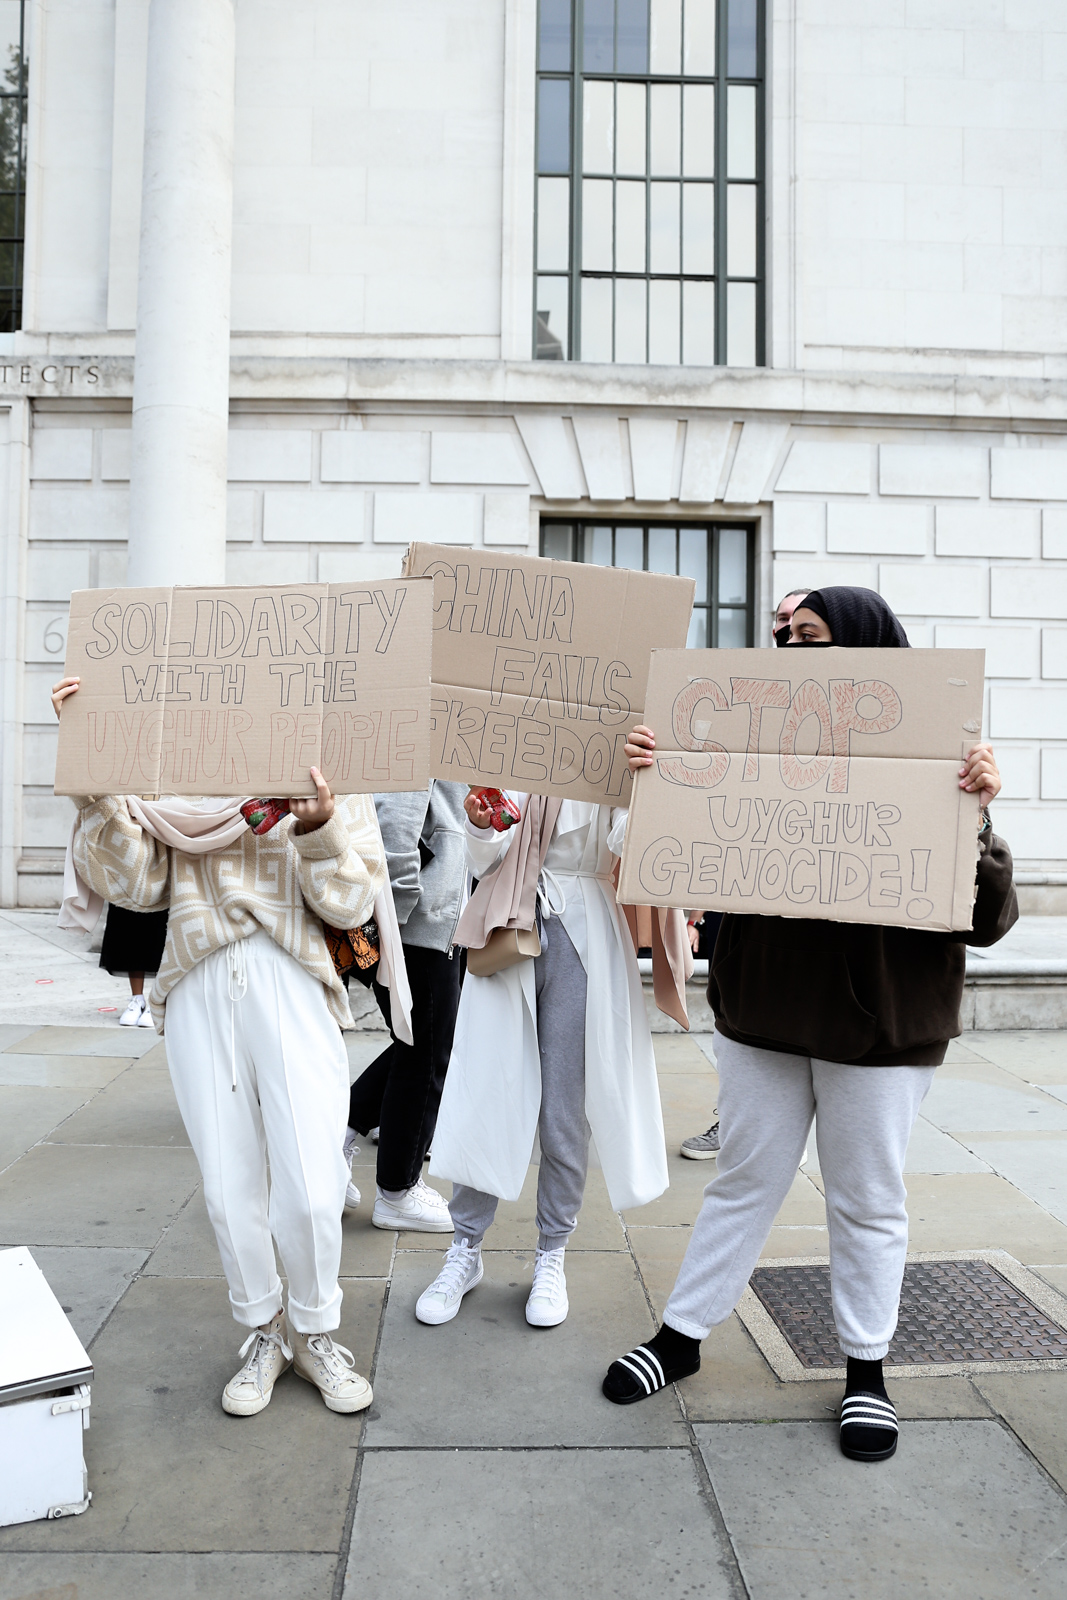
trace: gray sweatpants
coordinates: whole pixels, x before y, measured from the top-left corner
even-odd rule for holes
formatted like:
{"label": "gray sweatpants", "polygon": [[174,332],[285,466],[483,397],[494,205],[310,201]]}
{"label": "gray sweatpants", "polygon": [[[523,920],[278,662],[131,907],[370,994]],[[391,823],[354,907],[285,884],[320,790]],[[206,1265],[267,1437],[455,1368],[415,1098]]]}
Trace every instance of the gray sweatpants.
{"label": "gray sweatpants", "polygon": [[745,1046],[714,1033],[719,1081],[718,1104],[721,1144],[715,1177],[709,1185],[663,1319],[677,1331],[699,1340],[728,1317],[739,1300],[794,1177],[816,1113],[818,1152],[826,1199],[834,1316],[840,1345],[846,1356],[872,1360],[884,1357],[895,1329],[908,1237],[903,1166],[910,1133],[936,1068],[916,1066],[882,1067],[853,1066]]}
{"label": "gray sweatpants", "polygon": [[[542,1090],[538,1129],[541,1152],[537,1194],[537,1224],[540,1248],[548,1250],[563,1246],[575,1228],[586,1181],[590,1130],[585,1113],[585,1037],[587,981],[584,967],[558,916],[545,919],[540,926],[541,955],[534,960],[538,1036]],[[465,1240],[479,1246],[494,1218],[498,1202],[497,1197],[457,1183],[449,1206],[457,1241]]]}

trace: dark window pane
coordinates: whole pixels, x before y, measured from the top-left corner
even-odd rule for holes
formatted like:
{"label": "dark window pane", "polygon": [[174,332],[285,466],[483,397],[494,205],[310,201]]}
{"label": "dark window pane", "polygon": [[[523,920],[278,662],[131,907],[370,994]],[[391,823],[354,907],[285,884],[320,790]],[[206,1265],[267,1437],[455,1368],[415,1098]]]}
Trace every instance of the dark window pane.
{"label": "dark window pane", "polygon": [[618,0],[617,11],[617,36],[616,69],[619,73],[643,74],[648,72],[649,48],[649,9],[648,0]]}
{"label": "dark window pane", "polygon": [[573,560],[573,527],[569,525],[545,525],[542,530],[542,555],[548,558],[568,561]]}
{"label": "dark window pane", "polygon": [[682,528],[679,535],[679,563],[678,570],[681,575],[693,578],[696,582],[695,603],[703,603],[707,600],[708,534],[704,528]]}
{"label": "dark window pane", "polygon": [[539,32],[539,65],[542,70],[568,71],[571,64],[571,0],[541,0]]}
{"label": "dark window pane", "polygon": [[539,83],[537,149],[538,171],[542,173],[565,173],[570,171],[570,81],[562,79],[542,79]]}
{"label": "dark window pane", "polygon": [[747,644],[747,617],[745,611],[720,609],[718,613],[718,638],[717,643],[719,648],[744,648]]}
{"label": "dark window pane", "polygon": [[615,538],[614,565],[618,568],[639,571],[643,570],[644,540],[643,528],[631,526],[616,526]]}
{"label": "dark window pane", "polygon": [[757,0],[729,0],[727,72],[729,77],[753,78],[757,73]]}
{"label": "dark window pane", "polygon": [[677,572],[676,557],[676,534],[674,529],[650,528],[648,534],[648,571],[655,573],[673,575]]}
{"label": "dark window pane", "polygon": [[614,70],[614,0],[585,0],[584,10],[583,69],[587,72],[610,72]]}
{"label": "dark window pane", "polygon": [[587,526],[584,530],[584,541],[583,560],[588,563],[608,566],[612,565],[612,531],[610,526]]}

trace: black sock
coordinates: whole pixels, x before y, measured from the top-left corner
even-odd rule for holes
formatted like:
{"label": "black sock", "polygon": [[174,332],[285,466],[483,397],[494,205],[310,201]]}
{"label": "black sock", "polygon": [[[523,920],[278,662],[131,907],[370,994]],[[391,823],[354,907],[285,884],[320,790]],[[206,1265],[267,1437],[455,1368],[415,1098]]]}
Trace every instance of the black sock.
{"label": "black sock", "polygon": [[646,1347],[654,1350],[659,1357],[665,1369],[691,1366],[693,1362],[699,1360],[700,1348],[700,1341],[686,1336],[664,1323],[653,1338],[645,1341]]}
{"label": "black sock", "polygon": [[884,1381],[882,1360],[863,1360],[847,1356],[846,1396],[861,1391],[887,1397]]}

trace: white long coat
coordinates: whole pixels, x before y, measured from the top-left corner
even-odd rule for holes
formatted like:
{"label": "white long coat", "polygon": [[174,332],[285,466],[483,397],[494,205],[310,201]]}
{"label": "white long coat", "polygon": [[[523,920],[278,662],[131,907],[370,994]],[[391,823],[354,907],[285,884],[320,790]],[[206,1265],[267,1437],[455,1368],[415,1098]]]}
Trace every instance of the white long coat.
{"label": "white long coat", "polygon": [[[626,810],[564,800],[538,883],[543,915],[558,914],[588,976],[585,1040],[586,1112],[613,1208],[622,1210],[646,1204],[668,1188],[668,1175],[661,1110],[651,1035],[632,940],[615,897],[611,874],[625,828]],[[466,974],[460,1001],[454,1044],[433,1142],[431,1174],[513,1201],[519,1196],[532,1156],[541,1096],[534,962],[527,960],[487,978]],[[476,830],[467,824],[468,865],[475,876],[483,879],[502,858],[515,834]],[[521,808],[528,796],[514,794]]]}

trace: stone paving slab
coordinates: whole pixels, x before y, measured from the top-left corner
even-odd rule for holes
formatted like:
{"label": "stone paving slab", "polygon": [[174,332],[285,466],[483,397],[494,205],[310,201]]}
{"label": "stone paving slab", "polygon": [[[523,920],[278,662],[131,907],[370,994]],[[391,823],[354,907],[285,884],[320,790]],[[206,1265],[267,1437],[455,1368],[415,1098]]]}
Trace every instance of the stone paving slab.
{"label": "stone paving slab", "polygon": [[1062,1223],[1067,1224],[1067,1140],[1053,1137],[1021,1137],[1017,1139],[977,1138],[967,1140],[969,1147],[993,1169]]}
{"label": "stone paving slab", "polygon": [[968,1173],[945,1175],[910,1175],[907,1179],[910,1251],[917,1252],[1001,1248],[1024,1263],[1067,1264],[1067,1228],[1005,1179],[993,1173]]}
{"label": "stone paving slab", "polygon": [[174,1218],[200,1179],[192,1150],[39,1145],[0,1176],[0,1244],[103,1245],[152,1248],[156,1243],[165,1224]]}
{"label": "stone paving slab", "polygon": [[54,1554],[6,1555],[0,1571],[0,1600],[120,1600],[121,1596],[141,1600],[264,1600],[264,1596],[284,1596],[286,1600],[329,1600],[337,1559],[333,1552],[324,1555],[260,1554]]}
{"label": "stone paving slab", "polygon": [[1035,1030],[1031,1031],[1003,1031],[977,1032],[963,1035],[964,1041],[971,1052],[1027,1082],[1038,1083],[1067,1082],[1067,1031]]}
{"label": "stone paving slab", "polygon": [[77,1089],[85,1091],[85,1099],[95,1089],[103,1087],[130,1067],[131,1062],[129,1057],[91,1057],[56,1055],[0,1053],[0,1085]]}
{"label": "stone paving slab", "polygon": [[[1049,1371],[1017,1375],[990,1373],[975,1376],[975,1386],[992,1408],[1000,1414],[1055,1481],[1067,1492],[1067,1376],[1065,1371]],[[1067,1525],[1063,1536],[1067,1540]]]}
{"label": "stone paving slab", "polygon": [[16,1041],[18,1053],[27,1054],[141,1057],[161,1042],[153,1030],[134,1028],[120,1028],[115,1025],[110,1027],[70,1026],[43,1026]]}
{"label": "stone paving slab", "polygon": [[[142,1279],[133,1284],[91,1350],[96,1372],[91,1428],[84,1441],[94,1501],[89,1514],[56,1523],[46,1546],[52,1550],[253,1551],[320,1552],[339,1548],[362,1424],[361,1417],[330,1413],[313,1387],[289,1373],[277,1384],[270,1406],[256,1417],[236,1420],[221,1411],[220,1390],[240,1364],[238,1350],[245,1334],[233,1320],[224,1284],[219,1280]],[[345,1298],[338,1340],[353,1351],[358,1371],[370,1370],[384,1287],[344,1283]],[[0,1551],[41,1548],[40,1523],[0,1530]]]}
{"label": "stone paving slab", "polygon": [[555,1329],[530,1328],[525,1322],[524,1309],[532,1275],[533,1253],[484,1252],[485,1281],[467,1295],[457,1319],[440,1327],[423,1326],[414,1317],[415,1300],[436,1274],[438,1264],[422,1251],[398,1253],[385,1315],[376,1380],[377,1415],[368,1421],[366,1447],[562,1446],[683,1444],[687,1437],[676,1402],[669,1397],[661,1407],[615,1407],[602,1396],[600,1386],[622,1330],[647,1338],[654,1329],[632,1260],[620,1253],[577,1252],[566,1261],[570,1316]]}
{"label": "stone paving slab", "polygon": [[91,1145],[178,1147],[189,1148],[189,1143],[174,1095],[169,1072],[140,1066],[135,1070],[128,1070],[94,1095],[90,1103],[67,1120],[52,1138],[53,1143]]}
{"label": "stone paving slab", "polygon": [[[441,1596],[490,1595],[501,1600],[580,1596],[585,1600],[661,1600],[664,1595],[726,1600],[735,1593],[723,1547],[704,1499],[689,1450],[596,1450],[368,1452],[362,1472],[344,1600],[441,1600]],[[397,1506],[419,1505],[419,1539],[397,1538]]]}
{"label": "stone paving slab", "polygon": [[971,1080],[961,1081],[943,1077],[936,1079],[923,1104],[922,1116],[945,1132],[1012,1131],[1067,1131],[1067,1106],[1039,1090],[1028,1087],[1017,1081],[1010,1089]]}
{"label": "stone paving slab", "polygon": [[100,1246],[86,1247],[37,1246],[32,1247],[31,1254],[45,1275],[82,1343],[88,1347],[147,1259],[146,1250]]}
{"label": "stone paving slab", "polygon": [[725,1424],[697,1426],[695,1432],[752,1600],[821,1600],[828,1596],[869,1600],[901,1600],[901,1596],[930,1595],[942,1600],[998,1600],[1017,1593],[1031,1600],[1061,1600],[1067,1586],[1067,1505],[1017,1440],[996,1421],[971,1421],[909,1423],[902,1429],[899,1451],[890,1461],[868,1465],[846,1460],[839,1452],[833,1423]]}
{"label": "stone paving slab", "polygon": [[0,1170],[15,1162],[35,1145],[54,1131],[84,1103],[86,1092],[74,1089],[46,1088],[0,1085]]}

